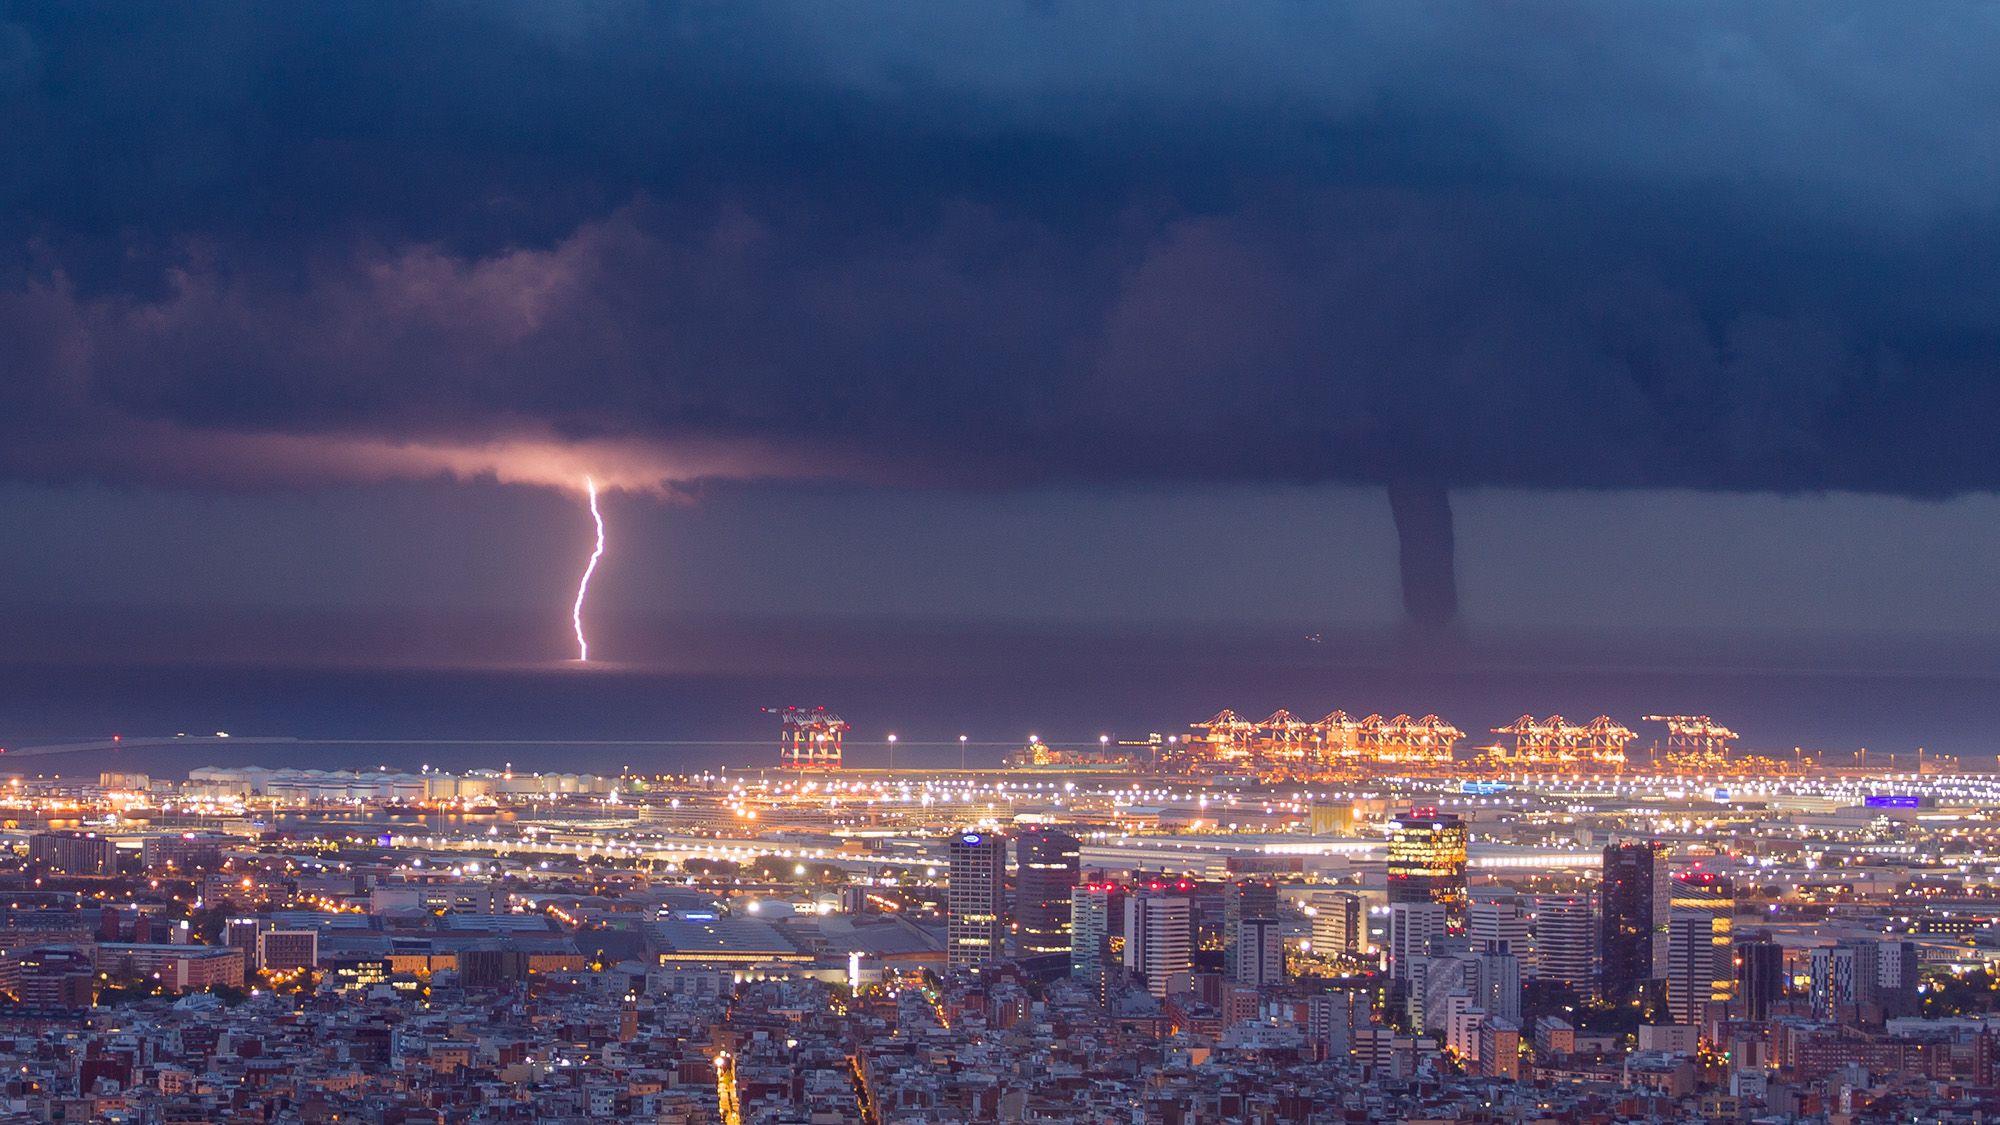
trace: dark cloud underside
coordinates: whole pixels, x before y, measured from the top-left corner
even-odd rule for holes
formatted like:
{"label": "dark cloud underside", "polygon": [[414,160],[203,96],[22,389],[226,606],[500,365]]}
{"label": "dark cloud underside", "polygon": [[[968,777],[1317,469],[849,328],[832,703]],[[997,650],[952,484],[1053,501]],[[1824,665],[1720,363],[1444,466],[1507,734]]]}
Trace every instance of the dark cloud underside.
{"label": "dark cloud underside", "polygon": [[1882,5],[1558,4],[858,4],[400,3],[342,5],[11,5],[0,26],[0,447],[0,467],[17,475],[248,480],[506,469],[522,446],[620,449],[637,481],[709,475],[806,475],[976,485],[1036,480],[1331,480],[1951,493],[2000,483],[1996,193],[2000,185],[2000,16],[1984,5],[1931,5],[1922,21]]}

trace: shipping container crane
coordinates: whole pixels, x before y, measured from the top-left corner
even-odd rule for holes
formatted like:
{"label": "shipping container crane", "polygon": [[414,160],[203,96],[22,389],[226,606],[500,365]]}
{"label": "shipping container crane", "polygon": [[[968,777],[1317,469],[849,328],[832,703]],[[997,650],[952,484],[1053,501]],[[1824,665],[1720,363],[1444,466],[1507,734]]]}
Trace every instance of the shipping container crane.
{"label": "shipping container crane", "polygon": [[781,720],[780,765],[785,768],[838,770],[843,766],[842,737],[850,724],[823,706],[808,710],[794,706],[782,708],[763,708],[764,713],[778,715]]}

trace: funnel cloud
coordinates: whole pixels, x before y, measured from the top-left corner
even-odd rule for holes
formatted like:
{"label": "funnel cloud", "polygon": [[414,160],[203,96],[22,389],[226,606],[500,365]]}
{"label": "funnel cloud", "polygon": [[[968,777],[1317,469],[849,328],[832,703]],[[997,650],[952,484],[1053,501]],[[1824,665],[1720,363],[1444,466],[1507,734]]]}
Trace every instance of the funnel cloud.
{"label": "funnel cloud", "polygon": [[1458,616],[1458,594],[1455,569],[1454,529],[1448,492],[1436,483],[1401,480],[1389,485],[1388,496],[1397,532],[1403,609],[1412,624],[1435,629],[1450,625]]}

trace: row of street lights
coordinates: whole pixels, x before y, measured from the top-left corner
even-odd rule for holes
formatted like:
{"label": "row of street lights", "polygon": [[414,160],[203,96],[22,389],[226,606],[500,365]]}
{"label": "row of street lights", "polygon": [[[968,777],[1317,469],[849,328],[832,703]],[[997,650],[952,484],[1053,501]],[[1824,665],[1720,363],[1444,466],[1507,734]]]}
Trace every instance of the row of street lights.
{"label": "row of street lights", "polygon": [[[889,771],[894,772],[894,752],[898,738],[896,734],[890,732],[887,736],[889,755]],[[969,736],[962,734],[958,736],[958,741],[961,748],[961,770],[965,769],[967,764],[966,754]]]}
{"label": "row of street lights", "polygon": [[[886,738],[889,754],[888,769],[893,772],[895,768],[894,761],[894,752],[899,737],[894,733],[889,733]],[[967,750],[969,735],[962,734],[957,737],[961,750],[961,770],[967,769]],[[1099,735],[1100,747],[1108,747],[1110,735]],[[1027,738],[1031,744],[1039,742],[1039,736],[1031,733]]]}

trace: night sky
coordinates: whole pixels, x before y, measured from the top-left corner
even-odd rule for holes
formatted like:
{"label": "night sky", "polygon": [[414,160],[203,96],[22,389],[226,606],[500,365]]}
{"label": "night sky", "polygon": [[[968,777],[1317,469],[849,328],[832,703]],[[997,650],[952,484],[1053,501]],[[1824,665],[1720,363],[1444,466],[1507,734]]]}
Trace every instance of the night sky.
{"label": "night sky", "polygon": [[[1986,4],[1772,3],[876,3],[392,2],[319,5],[0,2],[0,661],[0,703],[36,734],[119,711],[122,679],[57,684],[46,670],[127,667],[547,668],[571,655],[567,602],[589,541],[581,477],[603,483],[612,542],[592,600],[593,657],[682,676],[778,666],[790,623],[862,636],[1044,629],[1057,636],[1264,636],[1232,669],[1246,691],[1295,645],[1340,646],[1342,667],[1540,669],[1547,695],[1594,707],[1564,672],[1582,666],[1989,678],[2000,627],[1991,563],[2000,544],[2000,10]],[[970,687],[1018,650],[958,668]]]}

